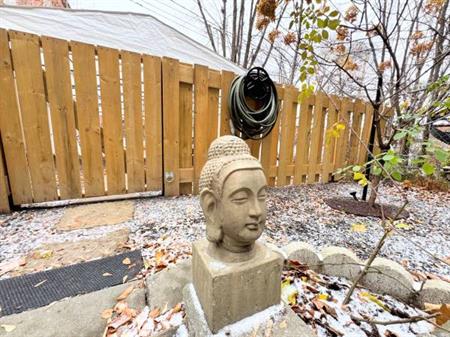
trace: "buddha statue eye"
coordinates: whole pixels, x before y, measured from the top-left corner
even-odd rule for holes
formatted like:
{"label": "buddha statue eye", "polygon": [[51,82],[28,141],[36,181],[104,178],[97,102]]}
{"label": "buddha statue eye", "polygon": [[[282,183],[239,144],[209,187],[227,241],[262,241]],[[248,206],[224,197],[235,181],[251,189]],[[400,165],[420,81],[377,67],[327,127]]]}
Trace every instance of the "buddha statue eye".
{"label": "buddha statue eye", "polygon": [[247,192],[243,191],[239,191],[239,192],[233,194],[231,200],[232,202],[240,204],[243,203],[247,202],[247,201],[249,197]]}

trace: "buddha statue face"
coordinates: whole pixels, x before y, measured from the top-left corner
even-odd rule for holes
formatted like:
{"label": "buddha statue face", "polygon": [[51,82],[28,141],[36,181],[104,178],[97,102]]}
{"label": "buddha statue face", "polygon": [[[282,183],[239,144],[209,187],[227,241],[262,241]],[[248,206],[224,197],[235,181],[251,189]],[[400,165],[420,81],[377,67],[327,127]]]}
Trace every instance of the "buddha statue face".
{"label": "buddha statue face", "polygon": [[[206,218],[207,234],[208,240],[216,244],[218,248],[235,253],[248,252],[252,250],[255,242],[261,235],[265,226],[266,214],[266,179],[259,162],[251,156],[245,142],[236,137],[228,136],[218,138],[216,142],[225,142],[233,138],[231,142],[233,146],[223,146],[230,151],[224,151],[207,163],[204,168],[200,180],[200,202]],[[235,145],[244,147],[241,152],[235,149]],[[217,145],[213,143],[210,148],[210,152]]]}

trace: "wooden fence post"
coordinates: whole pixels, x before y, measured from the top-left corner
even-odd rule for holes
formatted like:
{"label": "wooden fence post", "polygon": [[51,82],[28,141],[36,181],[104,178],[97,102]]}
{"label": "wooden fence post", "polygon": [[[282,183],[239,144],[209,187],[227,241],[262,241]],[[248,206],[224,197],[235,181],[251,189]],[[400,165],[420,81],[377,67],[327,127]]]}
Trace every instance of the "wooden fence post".
{"label": "wooden fence post", "polygon": [[3,157],[3,149],[1,141],[1,137],[0,140],[0,213],[10,213],[11,210],[9,202],[8,193],[8,187],[6,177],[5,163]]}

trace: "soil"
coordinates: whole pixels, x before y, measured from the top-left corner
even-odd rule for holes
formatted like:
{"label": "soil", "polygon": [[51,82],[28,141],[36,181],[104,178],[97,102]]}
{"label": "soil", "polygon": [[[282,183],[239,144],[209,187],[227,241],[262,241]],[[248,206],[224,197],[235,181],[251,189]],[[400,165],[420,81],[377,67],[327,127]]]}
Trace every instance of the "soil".
{"label": "soil", "polygon": [[369,216],[374,217],[383,218],[383,212],[386,219],[394,219],[396,220],[409,217],[409,213],[404,210],[399,215],[400,209],[398,206],[383,204],[375,204],[372,208],[368,202],[351,199],[349,198],[336,197],[334,198],[325,199],[324,202],[330,207],[336,210],[342,211],[347,213],[362,216]]}

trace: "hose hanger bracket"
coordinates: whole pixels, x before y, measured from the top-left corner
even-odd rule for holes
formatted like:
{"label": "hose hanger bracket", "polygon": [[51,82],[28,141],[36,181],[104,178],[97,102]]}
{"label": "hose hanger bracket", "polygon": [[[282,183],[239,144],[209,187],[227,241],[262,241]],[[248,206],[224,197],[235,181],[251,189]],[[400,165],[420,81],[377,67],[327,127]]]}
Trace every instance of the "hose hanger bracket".
{"label": "hose hanger bracket", "polygon": [[261,139],[267,136],[273,128],[277,120],[279,107],[277,90],[273,82],[267,72],[262,67],[254,67],[249,70],[246,75],[236,77],[232,82],[228,99],[228,108],[233,128],[233,133],[238,136],[237,131],[241,133],[243,139]]}

